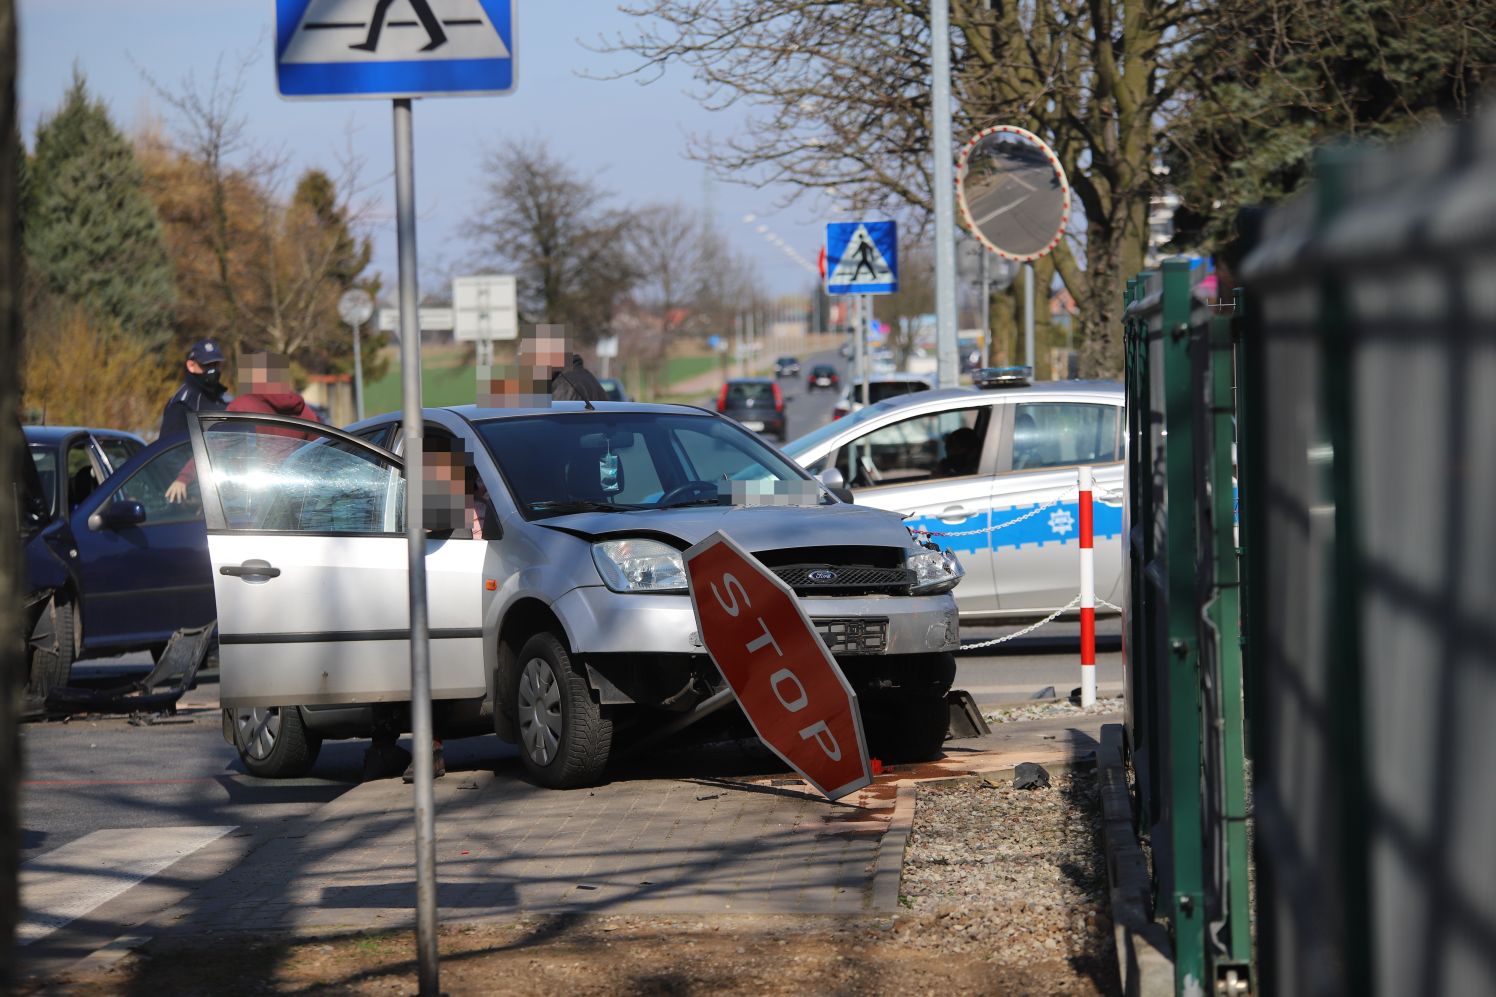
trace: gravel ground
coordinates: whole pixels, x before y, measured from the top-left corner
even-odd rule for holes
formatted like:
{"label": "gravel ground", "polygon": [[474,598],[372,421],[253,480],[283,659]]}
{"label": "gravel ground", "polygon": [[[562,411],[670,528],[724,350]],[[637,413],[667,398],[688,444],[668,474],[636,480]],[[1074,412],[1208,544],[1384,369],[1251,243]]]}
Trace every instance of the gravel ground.
{"label": "gravel ground", "polygon": [[1123,698],[1119,697],[1100,699],[1091,707],[1081,707],[1063,699],[1039,701],[1012,705],[985,712],[984,717],[990,723],[1007,723],[1067,716],[1096,716],[1123,713]]}
{"label": "gravel ground", "polygon": [[1108,910],[1106,872],[1101,840],[1101,818],[1094,771],[1054,777],[1049,789],[1015,790],[1008,782],[921,788],[902,883],[903,901],[915,921],[930,925],[933,930],[902,930],[899,935],[913,944],[1009,964],[1063,963],[1073,974],[1069,982],[1062,971],[1053,974],[1054,993],[1117,993],[1116,962]]}

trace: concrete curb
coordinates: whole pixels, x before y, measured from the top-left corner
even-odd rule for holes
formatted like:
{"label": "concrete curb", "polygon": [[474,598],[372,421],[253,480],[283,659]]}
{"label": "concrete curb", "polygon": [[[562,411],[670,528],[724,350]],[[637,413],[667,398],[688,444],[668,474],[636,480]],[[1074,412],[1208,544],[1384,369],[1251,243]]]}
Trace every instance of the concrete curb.
{"label": "concrete curb", "polygon": [[879,911],[897,911],[899,907],[899,895],[903,862],[912,830],[917,791],[915,784],[903,784],[898,787],[890,823],[881,840],[873,872],[872,895],[872,909]]}
{"label": "concrete curb", "polygon": [[1152,919],[1150,912],[1151,883],[1147,863],[1133,831],[1131,801],[1123,758],[1124,727],[1119,724],[1103,724],[1097,756],[1098,782],[1103,814],[1103,831],[1115,942],[1123,993],[1129,997],[1170,997],[1174,992],[1174,972],[1171,943],[1164,928]]}

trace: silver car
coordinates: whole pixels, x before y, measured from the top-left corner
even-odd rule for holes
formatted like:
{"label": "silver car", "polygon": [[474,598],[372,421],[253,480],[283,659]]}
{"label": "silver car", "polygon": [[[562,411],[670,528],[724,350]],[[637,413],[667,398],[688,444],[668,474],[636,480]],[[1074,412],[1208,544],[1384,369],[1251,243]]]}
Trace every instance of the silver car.
{"label": "silver car", "polygon": [[[491,731],[520,745],[523,763],[537,783],[564,788],[600,780],[616,740],[645,735],[694,711],[724,686],[699,640],[680,552],[715,531],[722,530],[792,586],[857,692],[871,752],[884,760],[925,758],[937,752],[946,732],[958,628],[953,590],[961,575],[956,557],[916,541],[897,515],[841,503],[797,465],[725,417],[686,406],[566,402],[543,409],[432,409],[425,412],[427,449],[463,454],[470,471],[465,526],[427,535],[426,552],[434,728],[442,738]],[[191,434],[203,499],[218,610],[225,733],[254,774],[289,777],[307,771],[323,738],[368,736],[377,722],[406,724],[410,696],[404,494],[398,414],[368,420],[344,431],[274,416],[213,414],[193,419]]]}
{"label": "silver car", "polygon": [[[962,618],[1044,615],[1069,603],[1079,589],[1077,466],[1093,465],[1096,596],[1116,602],[1121,590],[1121,499],[1125,431],[1123,387],[1119,383],[1074,381],[1021,385],[983,390],[961,388],[926,391],[879,401],[785,445],[782,450],[824,480],[834,468],[834,487],[849,487],[857,504],[901,513],[910,527],[960,536],[934,538],[961,558],[966,574],[956,596]],[[1031,512],[1022,522],[985,532]]]}

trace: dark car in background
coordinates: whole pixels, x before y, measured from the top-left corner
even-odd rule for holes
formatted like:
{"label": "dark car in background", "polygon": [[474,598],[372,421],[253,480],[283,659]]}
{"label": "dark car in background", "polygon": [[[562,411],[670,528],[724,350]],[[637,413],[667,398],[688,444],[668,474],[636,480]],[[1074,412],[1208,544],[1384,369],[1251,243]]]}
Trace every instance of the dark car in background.
{"label": "dark car in background", "polygon": [[776,361],[775,377],[781,377],[799,375],[801,368],[800,362],[797,357],[790,356],[780,356]]}
{"label": "dark car in background", "polygon": [[840,378],[836,368],[829,364],[816,364],[810,371],[807,378],[807,390],[814,390],[818,388],[829,388],[834,389],[840,385]]}
{"label": "dark car in background", "polygon": [[748,429],[784,442],[786,437],[785,399],[776,380],[760,376],[759,378],[736,378],[727,381],[721,388],[716,406],[718,412],[736,420]]}
{"label": "dark car in background", "polygon": [[25,433],[41,492],[39,521],[23,529],[28,587],[35,597],[34,618],[29,620],[30,698],[44,697],[47,689],[66,684],[73,660],[145,650],[158,655],[176,629],[208,624],[216,617],[203,516],[195,480],[188,485],[185,502],[167,502],[166,491],[191,457],[189,441],[184,436],[147,446],[138,437],[117,431],[59,427],[27,427]]}
{"label": "dark car in background", "polygon": [[598,379],[600,384],[607,394],[609,401],[623,402],[632,400],[629,396],[621,379],[613,377],[603,377]]}

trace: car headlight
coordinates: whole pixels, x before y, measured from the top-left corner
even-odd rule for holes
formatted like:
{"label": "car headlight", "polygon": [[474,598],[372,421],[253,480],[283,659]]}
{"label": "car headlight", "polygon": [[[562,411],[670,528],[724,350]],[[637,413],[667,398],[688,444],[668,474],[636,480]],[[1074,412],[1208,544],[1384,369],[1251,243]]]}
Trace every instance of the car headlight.
{"label": "car headlight", "polygon": [[922,550],[910,555],[907,560],[907,566],[914,572],[915,578],[910,592],[916,595],[937,594],[952,590],[964,576],[964,569],[957,558],[952,552],[944,550]]}
{"label": "car headlight", "polygon": [[607,587],[616,592],[627,593],[685,593],[688,589],[683,559],[680,552],[659,541],[641,539],[601,541],[592,545],[592,558]]}

